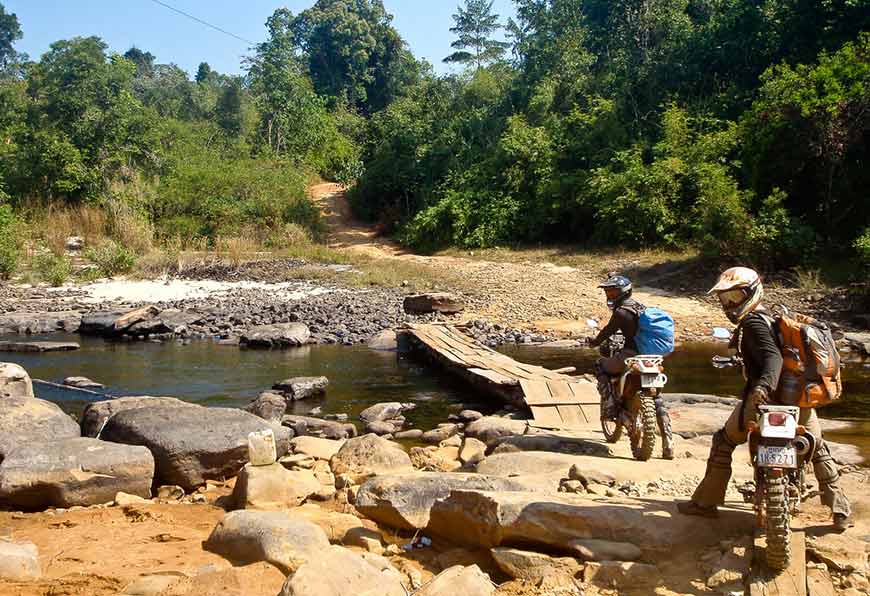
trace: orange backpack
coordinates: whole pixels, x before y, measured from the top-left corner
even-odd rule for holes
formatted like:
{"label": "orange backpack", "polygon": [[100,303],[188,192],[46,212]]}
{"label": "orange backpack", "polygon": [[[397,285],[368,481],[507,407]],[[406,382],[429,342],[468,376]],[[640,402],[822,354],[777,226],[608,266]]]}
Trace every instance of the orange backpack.
{"label": "orange backpack", "polygon": [[826,405],[840,398],[842,394],[842,386],[840,370],[840,358],[829,326],[823,322],[803,314],[791,313],[784,307],[779,307],[777,313],[773,318],[773,327],[783,358],[783,375],[798,379],[802,386],[797,404],[800,408],[813,408]]}

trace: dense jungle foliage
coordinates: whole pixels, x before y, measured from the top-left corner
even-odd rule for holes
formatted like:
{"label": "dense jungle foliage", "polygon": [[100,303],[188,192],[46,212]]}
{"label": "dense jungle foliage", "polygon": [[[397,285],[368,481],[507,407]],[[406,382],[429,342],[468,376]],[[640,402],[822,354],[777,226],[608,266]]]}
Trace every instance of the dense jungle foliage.
{"label": "dense jungle foliage", "polygon": [[60,40],[37,60],[17,53],[14,43],[24,35],[15,16],[0,8],[0,276],[10,276],[27,243],[40,238],[51,249],[62,217],[97,228],[113,243],[101,247],[109,261],[126,263],[156,246],[218,246],[229,239],[253,237],[258,242],[280,247],[282,238],[317,235],[320,215],[304,194],[306,185],[317,176],[351,185],[351,202],[359,215],[383,224],[404,242],[421,250],[544,242],[610,247],[695,247],[712,256],[737,257],[768,267],[815,264],[832,258],[870,262],[870,0],[515,0],[517,17],[506,21],[493,13],[489,0],[463,0],[454,17],[453,74],[440,76],[411,54],[380,0],[319,0],[298,15],[279,8],[267,22],[267,40],[251,49],[244,76],[224,76],[203,63],[194,76],[138,47],[116,55],[97,37]]}

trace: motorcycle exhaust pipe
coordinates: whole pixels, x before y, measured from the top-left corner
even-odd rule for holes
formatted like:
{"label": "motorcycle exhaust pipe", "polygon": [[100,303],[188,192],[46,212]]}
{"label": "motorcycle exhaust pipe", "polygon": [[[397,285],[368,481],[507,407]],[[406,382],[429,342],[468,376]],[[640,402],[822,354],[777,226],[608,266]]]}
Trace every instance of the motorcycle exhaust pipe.
{"label": "motorcycle exhaust pipe", "polygon": [[807,455],[812,451],[813,447],[812,441],[804,435],[799,435],[794,439],[793,444],[796,450],[797,455],[802,457]]}

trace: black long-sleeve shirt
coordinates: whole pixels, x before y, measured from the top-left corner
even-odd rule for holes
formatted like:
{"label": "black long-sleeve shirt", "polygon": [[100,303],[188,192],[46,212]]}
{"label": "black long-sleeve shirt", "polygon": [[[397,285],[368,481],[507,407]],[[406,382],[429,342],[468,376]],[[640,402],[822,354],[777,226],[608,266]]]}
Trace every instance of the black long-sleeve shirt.
{"label": "black long-sleeve shirt", "polygon": [[635,336],[637,332],[639,314],[638,311],[644,309],[641,304],[629,298],[613,311],[612,315],[608,323],[590,343],[591,347],[596,347],[605,341],[620,330],[625,338],[625,348],[636,350]]}
{"label": "black long-sleeve shirt", "polygon": [[747,380],[744,395],[757,386],[764,387],[771,396],[778,386],[783,364],[783,358],[779,347],[776,342],[771,321],[757,311],[748,315],[739,326],[737,336],[739,345],[735,346],[743,359]]}

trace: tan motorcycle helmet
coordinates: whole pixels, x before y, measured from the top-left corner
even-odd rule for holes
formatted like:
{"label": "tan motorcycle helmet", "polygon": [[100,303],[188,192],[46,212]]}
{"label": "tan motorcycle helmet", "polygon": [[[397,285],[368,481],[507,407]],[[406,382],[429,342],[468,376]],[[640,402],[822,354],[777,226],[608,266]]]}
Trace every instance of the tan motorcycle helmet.
{"label": "tan motorcycle helmet", "polygon": [[723,272],[716,283],[707,294],[717,294],[724,312],[731,322],[737,324],[758,307],[763,296],[763,286],[759,274],[752,269],[744,267],[733,267]]}

